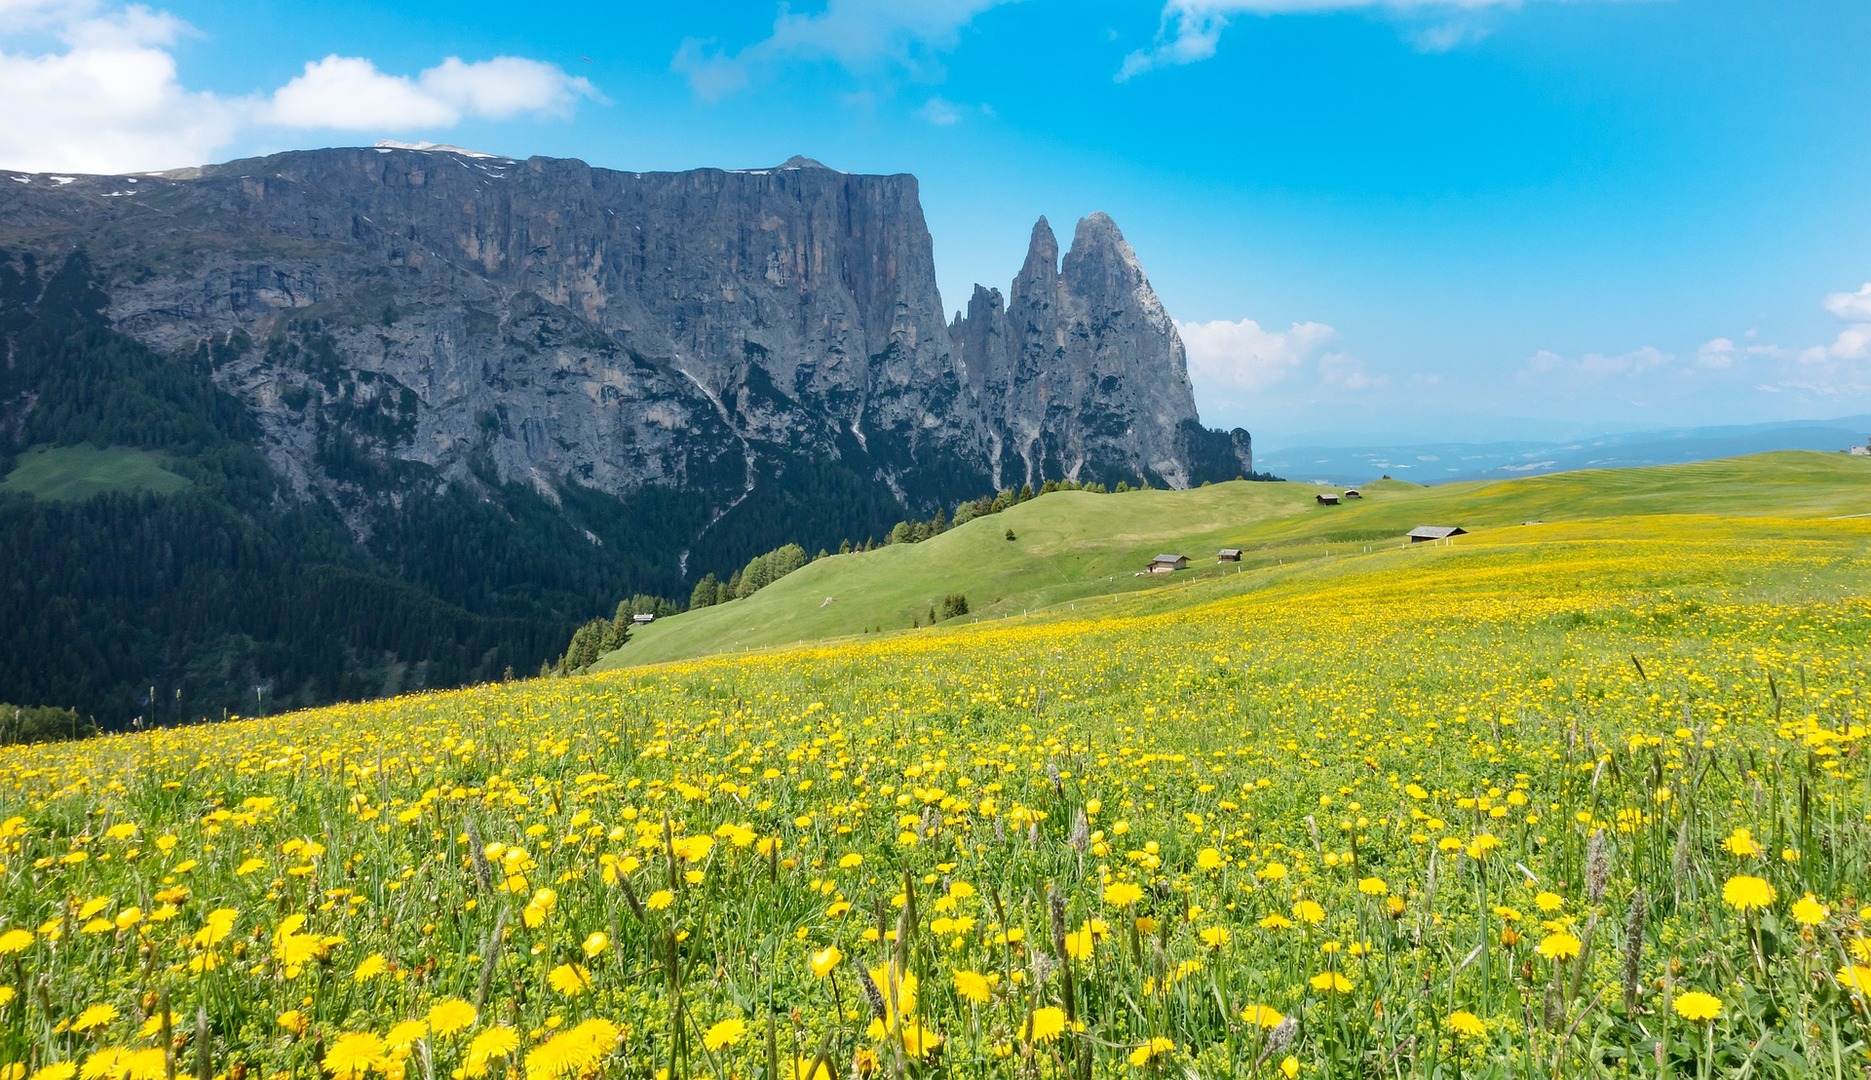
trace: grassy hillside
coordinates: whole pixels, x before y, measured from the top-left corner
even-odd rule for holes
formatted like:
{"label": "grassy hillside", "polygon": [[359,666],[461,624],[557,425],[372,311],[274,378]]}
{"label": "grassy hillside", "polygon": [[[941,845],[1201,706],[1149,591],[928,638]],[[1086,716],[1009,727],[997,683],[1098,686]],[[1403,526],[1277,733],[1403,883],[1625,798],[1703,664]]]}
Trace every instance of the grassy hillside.
{"label": "grassy hillside", "polygon": [[13,469],[0,478],[0,492],[30,495],[40,499],[70,501],[81,500],[106,492],[146,491],[158,494],[170,494],[190,487],[189,480],[167,469],[169,458],[160,452],[120,447],[99,448],[86,443],[72,446],[36,448],[21,455]]}
{"label": "grassy hillside", "polygon": [[[1311,573],[1336,574],[1339,560],[1402,549],[1406,531],[1419,524],[1459,525],[1472,532],[1457,544],[1558,541],[1572,534],[1550,526],[1649,516],[1822,518],[1871,512],[1871,461],[1839,454],[1787,452],[1685,465],[1576,472],[1505,482],[1476,482],[1429,487],[1385,480],[1363,487],[1365,498],[1334,507],[1317,506],[1313,484],[1232,482],[1183,492],[1142,491],[1119,494],[1054,493],[957,528],[927,542],[820,560],[745,599],[668,618],[634,632],[632,642],[599,662],[598,670],[911,627],[949,592],[968,597],[971,622],[1060,608],[1067,612],[1109,610],[1113,597],[1132,597],[1122,606],[1144,611],[1182,605],[1198,595],[1224,595],[1294,575],[1302,564],[1328,560]],[[1165,577],[1138,577],[1135,572],[1160,551],[1189,555],[1192,569]],[[1242,564],[1217,564],[1214,553],[1223,546],[1246,549]]]}
{"label": "grassy hillside", "polygon": [[[1445,546],[1334,539],[1363,518],[1408,520],[1449,493],[1396,488],[1341,516],[1303,508],[1303,490],[1273,487],[1138,497],[1160,525],[1255,509],[1270,552],[1326,552],[1013,618],[572,678],[526,680],[242,721],[0,751],[0,1064],[0,1080],[158,1080],[166,1075],[347,1080],[777,1077],[973,1080],[1237,1078],[1859,1077],[1871,1039],[1871,516],[1831,517],[1866,491],[1865,475],[1794,458],[1709,466],[1757,492],[1746,513],[1655,513],[1517,525],[1546,482],[1470,492],[1475,534]],[[1631,475],[1575,478],[1573,506],[1721,510],[1731,492],[1696,472],[1660,474],[1679,496],[1646,504]],[[1036,544],[1064,544],[1070,501],[1045,499],[946,541],[1013,565],[1043,557],[999,538],[1009,520]],[[903,590],[942,541],[839,562]],[[1117,495],[1084,508],[1133,533],[1086,563],[1163,545]]]}

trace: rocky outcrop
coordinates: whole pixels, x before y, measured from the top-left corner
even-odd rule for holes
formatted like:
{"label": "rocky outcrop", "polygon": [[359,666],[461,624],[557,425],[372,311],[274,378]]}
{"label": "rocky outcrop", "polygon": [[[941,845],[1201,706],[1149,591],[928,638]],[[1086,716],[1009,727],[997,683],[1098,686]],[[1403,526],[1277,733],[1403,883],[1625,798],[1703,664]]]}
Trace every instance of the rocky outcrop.
{"label": "rocky outcrop", "polygon": [[[846,175],[800,157],[770,170],[630,173],[545,157],[521,161],[445,150],[380,147],[297,152],[156,176],[70,177],[0,173],[0,246],[54,256],[83,247],[108,279],[114,325],[169,354],[198,356],[260,418],[267,457],[301,497],[343,506],[360,533],[409,486],[523,482],[550,498],[569,482],[615,495],[663,488],[707,503],[709,528],[785,535],[801,484],[875,493],[885,503],[918,513],[996,487],[1050,476],[1184,485],[1250,470],[1243,431],[1227,456],[1198,424],[1181,343],[1126,241],[1102,213],[1081,221],[1063,265],[1043,219],[1004,308],[999,292],[977,289],[964,316],[947,326],[914,177]],[[815,524],[861,537],[867,522]]]}
{"label": "rocky outcrop", "polygon": [[1251,443],[1245,430],[1222,434],[1200,428],[1182,342],[1128,242],[1108,215],[1096,212],[1080,221],[1061,267],[1056,240],[1044,216],[1035,224],[1024,265],[1013,281],[1004,308],[1000,292],[977,287],[966,310],[949,328],[968,385],[988,419],[991,455],[997,475],[1032,482],[1047,477],[1106,480],[1142,478],[1175,487],[1252,472]]}

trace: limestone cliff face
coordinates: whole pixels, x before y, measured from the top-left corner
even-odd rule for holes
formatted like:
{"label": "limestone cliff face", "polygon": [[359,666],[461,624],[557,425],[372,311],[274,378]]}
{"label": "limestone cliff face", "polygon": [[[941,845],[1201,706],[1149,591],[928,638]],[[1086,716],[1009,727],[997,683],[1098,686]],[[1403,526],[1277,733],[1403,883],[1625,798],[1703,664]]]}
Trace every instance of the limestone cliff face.
{"label": "limestone cliff face", "polygon": [[[760,493],[831,475],[915,513],[1002,485],[1047,477],[1187,483],[1249,469],[1205,465],[1181,344],[1128,244],[1103,214],[1082,221],[1062,267],[1043,219],[1005,309],[997,292],[977,289],[965,316],[947,326],[914,177],[846,175],[801,158],[769,170],[629,173],[558,159],[509,160],[438,150],[359,148],[295,152],[156,176],[60,177],[0,172],[0,246],[54,256],[82,246],[107,277],[117,327],[171,354],[210,357],[216,379],[260,418],[268,458],[302,498],[330,498],[368,528],[365,509],[393,504],[409,485],[521,481],[550,496],[568,481],[617,495],[662,488],[705,502],[709,521],[786,505]],[[761,525],[782,541],[787,521]]]}
{"label": "limestone cliff face", "polygon": [[1146,479],[1176,487],[1253,472],[1247,432],[1212,433],[1200,428],[1183,344],[1129,244],[1107,214],[1095,213],[1079,221],[1062,267],[1051,225],[1042,217],[1034,227],[1025,264],[1013,281],[1004,308],[1000,292],[977,287],[967,309],[950,327],[967,384],[988,417],[994,468],[1020,482],[1060,476],[1092,480]]}

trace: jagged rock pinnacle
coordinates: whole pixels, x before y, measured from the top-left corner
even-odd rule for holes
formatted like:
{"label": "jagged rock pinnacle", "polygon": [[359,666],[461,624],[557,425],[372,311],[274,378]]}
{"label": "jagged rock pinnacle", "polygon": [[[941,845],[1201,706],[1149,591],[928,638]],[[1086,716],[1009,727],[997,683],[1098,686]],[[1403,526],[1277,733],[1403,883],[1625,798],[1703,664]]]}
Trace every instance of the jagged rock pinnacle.
{"label": "jagged rock pinnacle", "polygon": [[1034,225],[1031,233],[1028,251],[1021,274],[1022,277],[1042,276],[1050,279],[1058,274],[1059,254],[1057,240],[1046,217],[1042,215]]}

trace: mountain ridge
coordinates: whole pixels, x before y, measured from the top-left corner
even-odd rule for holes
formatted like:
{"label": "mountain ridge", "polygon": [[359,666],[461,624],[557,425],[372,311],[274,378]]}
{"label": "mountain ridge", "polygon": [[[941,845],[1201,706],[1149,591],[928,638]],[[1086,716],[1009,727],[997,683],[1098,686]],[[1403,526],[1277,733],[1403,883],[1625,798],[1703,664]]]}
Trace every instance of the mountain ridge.
{"label": "mountain ridge", "polygon": [[[581,622],[633,593],[686,597],[693,582],[788,542],[832,550],[993,491],[1049,478],[1178,487],[1252,472],[1249,437],[1200,427],[1180,342],[1115,222],[1087,216],[1064,260],[1035,275],[1019,334],[1049,348],[1007,352],[1005,374],[973,381],[944,312],[915,177],[846,175],[802,159],[772,169],[629,173],[567,159],[486,157],[438,148],[365,147],[292,152],[158,175],[80,176],[0,172],[0,473],[26,448],[87,442],[168,453],[193,485],[179,496],[120,495],[55,507],[18,492],[0,499],[12,529],[46,536],[42,551],[14,551],[0,569],[45,606],[83,597],[76,620],[21,622],[0,699],[57,701],[120,716],[149,684],[178,685],[198,704],[262,684],[298,704],[528,671]],[[260,549],[294,601],[256,595],[264,574],[213,586],[213,596],[117,652],[106,681],[71,665],[54,638],[132,626],[164,587],[154,580],[112,585],[51,554],[97,523],[143,512],[156,514],[136,543],[88,537],[91,558],[139,572],[150,546],[176,555],[171,581],[209,582],[219,550]],[[217,522],[213,544],[193,537],[177,499]],[[450,627],[445,657],[416,627]],[[322,610],[324,642],[293,611]],[[337,601],[318,591],[334,580],[354,594]]]}
{"label": "mountain ridge", "polygon": [[[996,401],[986,380],[967,384],[934,280],[933,252],[913,176],[845,174],[800,158],[774,169],[623,173],[561,158],[502,159],[383,146],[294,152],[191,169],[187,177],[14,178],[19,188],[0,185],[0,243],[31,247],[96,246],[127,230],[139,241],[134,265],[103,257],[117,326],[155,348],[174,352],[238,330],[254,340],[343,358],[340,368],[382,376],[415,393],[410,438],[364,447],[379,457],[416,461],[463,482],[476,424],[486,424],[495,472],[549,492],[552,479],[581,469],[580,481],[615,494],[662,483],[703,494],[721,508],[745,492],[765,448],[857,463],[911,511],[1042,477],[1184,485],[1253,471],[1245,432],[1232,470],[1196,468],[1190,442],[1200,430],[1180,341],[1117,226],[1101,213],[1083,219],[1065,263],[1045,273],[1065,308],[1110,305],[1139,326],[1125,329],[1069,310],[1067,324],[1025,326],[1035,335],[1072,333],[1086,347],[1058,352],[1037,395]],[[266,356],[217,375],[217,382],[269,418],[268,456],[299,493],[343,494],[318,467],[304,425],[278,410],[277,389],[306,374],[300,356]],[[202,225],[187,236],[137,219],[142,207]],[[1116,376],[1070,386],[1117,355]],[[535,354],[537,363],[511,363],[514,348]],[[334,315],[309,333],[295,323]],[[1113,344],[1089,339],[1140,329]],[[1115,429],[1085,440],[1079,427]],[[345,395],[329,385],[320,405]]]}

